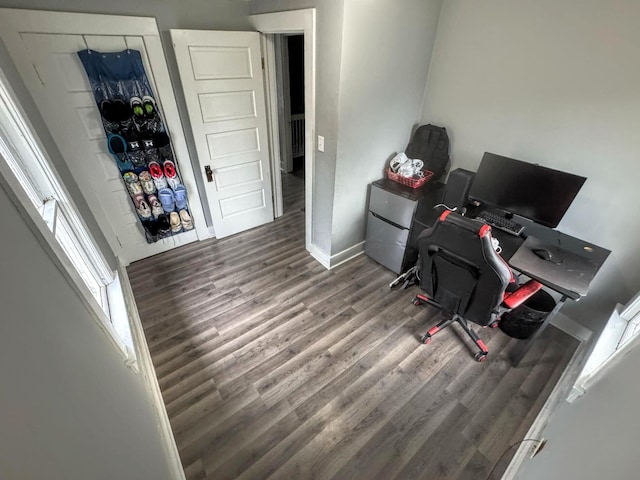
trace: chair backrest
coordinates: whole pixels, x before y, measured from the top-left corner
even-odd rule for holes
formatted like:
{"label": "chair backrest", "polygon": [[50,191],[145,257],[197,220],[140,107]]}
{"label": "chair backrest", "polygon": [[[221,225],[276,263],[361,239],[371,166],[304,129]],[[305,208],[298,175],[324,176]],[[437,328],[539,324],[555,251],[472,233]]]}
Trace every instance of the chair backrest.
{"label": "chair backrest", "polygon": [[506,288],[512,278],[512,272],[506,263],[493,248],[490,227],[479,221],[467,218],[453,212],[445,211],[432,228],[424,231],[418,238],[420,286],[428,296],[450,313],[458,314],[468,320],[481,325],[487,325],[494,321]]}

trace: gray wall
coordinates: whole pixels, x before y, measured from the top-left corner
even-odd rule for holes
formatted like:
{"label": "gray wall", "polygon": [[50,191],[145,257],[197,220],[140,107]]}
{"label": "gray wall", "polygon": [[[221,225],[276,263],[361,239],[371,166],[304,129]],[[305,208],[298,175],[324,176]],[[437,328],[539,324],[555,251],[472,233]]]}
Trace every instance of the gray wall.
{"label": "gray wall", "polygon": [[384,176],[385,163],[392,155],[405,149],[414,127],[419,121],[429,66],[442,0],[380,0],[373,2],[366,0],[345,0],[340,90],[339,125],[331,253],[336,254],[364,240],[366,225],[366,206],[367,184]]}
{"label": "gray wall", "polygon": [[0,269],[3,273],[0,303],[2,310],[0,323],[0,479],[98,480],[127,479],[170,479],[170,473],[160,438],[151,398],[142,376],[125,367],[122,357],[100,329],[8,198],[4,190],[0,187],[0,210],[7,225],[0,238]]}
{"label": "gray wall", "polygon": [[325,152],[316,151],[313,192],[313,221],[312,242],[328,255],[332,251],[331,238],[334,192],[337,157],[338,129],[338,109],[340,82],[340,71],[342,50],[343,18],[344,0],[253,0],[250,4],[250,14],[256,14],[316,7],[316,134],[325,136]]}
{"label": "gray wall", "polygon": [[422,121],[446,126],[451,137],[453,167],[476,169],[484,152],[489,151],[586,176],[588,180],[558,229],[611,249],[613,253],[594,282],[589,296],[578,303],[567,305],[567,313],[590,328],[598,330],[617,301],[624,304],[640,287],[640,269],[636,268],[640,246],[636,240],[640,231],[640,217],[636,213],[640,142],[640,95],[640,64],[637,60],[640,53],[640,3],[632,1],[567,0],[563,1],[449,0],[444,2],[428,82]]}
{"label": "gray wall", "polygon": [[317,51],[316,134],[325,136],[325,153],[317,152],[314,191],[314,221],[313,242],[327,254],[336,254],[364,240],[367,183],[382,176],[385,162],[393,153],[404,149],[419,118],[441,0],[366,1],[362,0],[252,0],[251,14],[313,7],[317,9]]}
{"label": "gray wall", "polygon": [[533,459],[527,462],[518,480],[559,479],[599,480],[605,478],[616,480],[636,479],[640,470],[640,459],[637,454],[640,441],[640,427],[637,413],[640,394],[640,384],[637,380],[637,371],[640,364],[640,348],[635,348],[628,357],[615,366],[606,376],[588,390],[586,394],[572,404],[564,403],[551,417],[549,426],[541,434],[548,442],[544,450]]}
{"label": "gray wall", "polygon": [[[179,0],[111,0],[107,2],[96,0],[0,0],[0,7],[121,15],[155,17],[159,28],[171,78],[186,137],[192,164],[196,172],[200,171],[197,159],[195,146],[191,132],[184,98],[168,29],[243,30],[251,30],[247,17],[249,9],[247,2],[231,0],[190,0],[186,2]],[[61,175],[63,175],[69,190],[91,228],[105,252],[110,251],[91,214],[77,186],[73,184],[73,180],[56,147],[47,143],[47,149],[53,152],[54,162]],[[28,95],[2,42],[0,40],[0,68],[9,75],[13,87],[24,92]],[[34,107],[30,114],[34,116],[32,120],[47,139],[52,142],[49,133]],[[211,220],[207,202],[203,198],[203,203],[207,224],[211,227]],[[204,192],[201,175],[195,174],[200,191]],[[27,103],[33,104],[30,98]]]}

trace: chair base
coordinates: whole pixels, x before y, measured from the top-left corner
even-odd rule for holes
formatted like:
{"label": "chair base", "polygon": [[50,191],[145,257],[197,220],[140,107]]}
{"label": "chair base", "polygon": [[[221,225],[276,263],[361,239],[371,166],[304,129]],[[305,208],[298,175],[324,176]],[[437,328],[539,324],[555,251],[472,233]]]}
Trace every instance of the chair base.
{"label": "chair base", "polygon": [[[473,341],[479,350],[474,355],[475,360],[482,363],[486,358],[489,352],[485,344],[469,324],[467,320],[457,314],[453,314],[450,318],[445,319],[434,326],[420,339],[423,344],[429,344],[432,338],[437,332],[446,328],[456,321]],[[439,307],[439,305],[426,297],[422,295],[418,294],[413,302],[415,305],[419,305],[423,303],[429,303]]]}

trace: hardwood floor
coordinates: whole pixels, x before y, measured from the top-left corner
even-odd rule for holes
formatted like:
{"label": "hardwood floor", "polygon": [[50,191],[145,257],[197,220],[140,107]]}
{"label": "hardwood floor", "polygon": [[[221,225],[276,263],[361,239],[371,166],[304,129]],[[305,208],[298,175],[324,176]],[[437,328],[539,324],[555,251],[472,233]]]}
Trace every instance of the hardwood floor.
{"label": "hardwood floor", "polygon": [[291,174],[283,174],[282,177],[283,203],[283,212],[286,214],[299,209],[304,209],[305,205],[304,173],[304,169],[299,168]]}
{"label": "hardwood floor", "polygon": [[[128,271],[187,479],[485,479],[504,451],[525,434],[577,346],[577,342],[551,326],[515,370],[506,358],[517,343],[498,330],[484,329],[480,332],[491,352],[485,363],[476,363],[455,327],[440,332],[429,346],[420,345],[419,338],[441,315],[430,307],[414,307],[410,301],[417,289],[389,292],[388,285],[395,275],[363,255],[329,272],[305,251],[303,202],[273,223],[229,238],[196,243],[132,264]],[[498,480],[516,449],[512,449],[500,462],[491,478]]]}

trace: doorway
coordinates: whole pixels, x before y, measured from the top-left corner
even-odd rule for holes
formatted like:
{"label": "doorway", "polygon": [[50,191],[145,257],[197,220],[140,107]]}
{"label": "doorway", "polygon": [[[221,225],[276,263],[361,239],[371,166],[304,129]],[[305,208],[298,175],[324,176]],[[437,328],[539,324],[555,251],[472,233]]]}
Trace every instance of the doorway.
{"label": "doorway", "polygon": [[276,34],[274,38],[275,53],[278,114],[278,121],[280,128],[280,170],[282,189],[282,198],[283,214],[300,210],[304,211],[305,177],[305,135],[304,68],[304,34]]}
{"label": "doorway", "polygon": [[[265,37],[265,63],[267,79],[268,111],[271,125],[279,126],[276,89],[274,35],[303,34],[304,54],[304,93],[305,115],[304,138],[304,190],[305,244],[306,250],[326,268],[330,268],[330,257],[313,243],[313,204],[312,193],[315,187],[315,157],[314,140],[315,132],[316,74],[315,70],[316,46],[315,34],[316,26],[315,9],[297,10],[253,15],[249,17],[251,24]],[[280,143],[278,134],[272,131],[272,152],[278,153],[272,156],[275,160],[272,164],[272,172],[280,171]],[[276,206],[276,216],[282,215],[279,202],[282,198],[281,175],[274,175],[274,198]]]}

